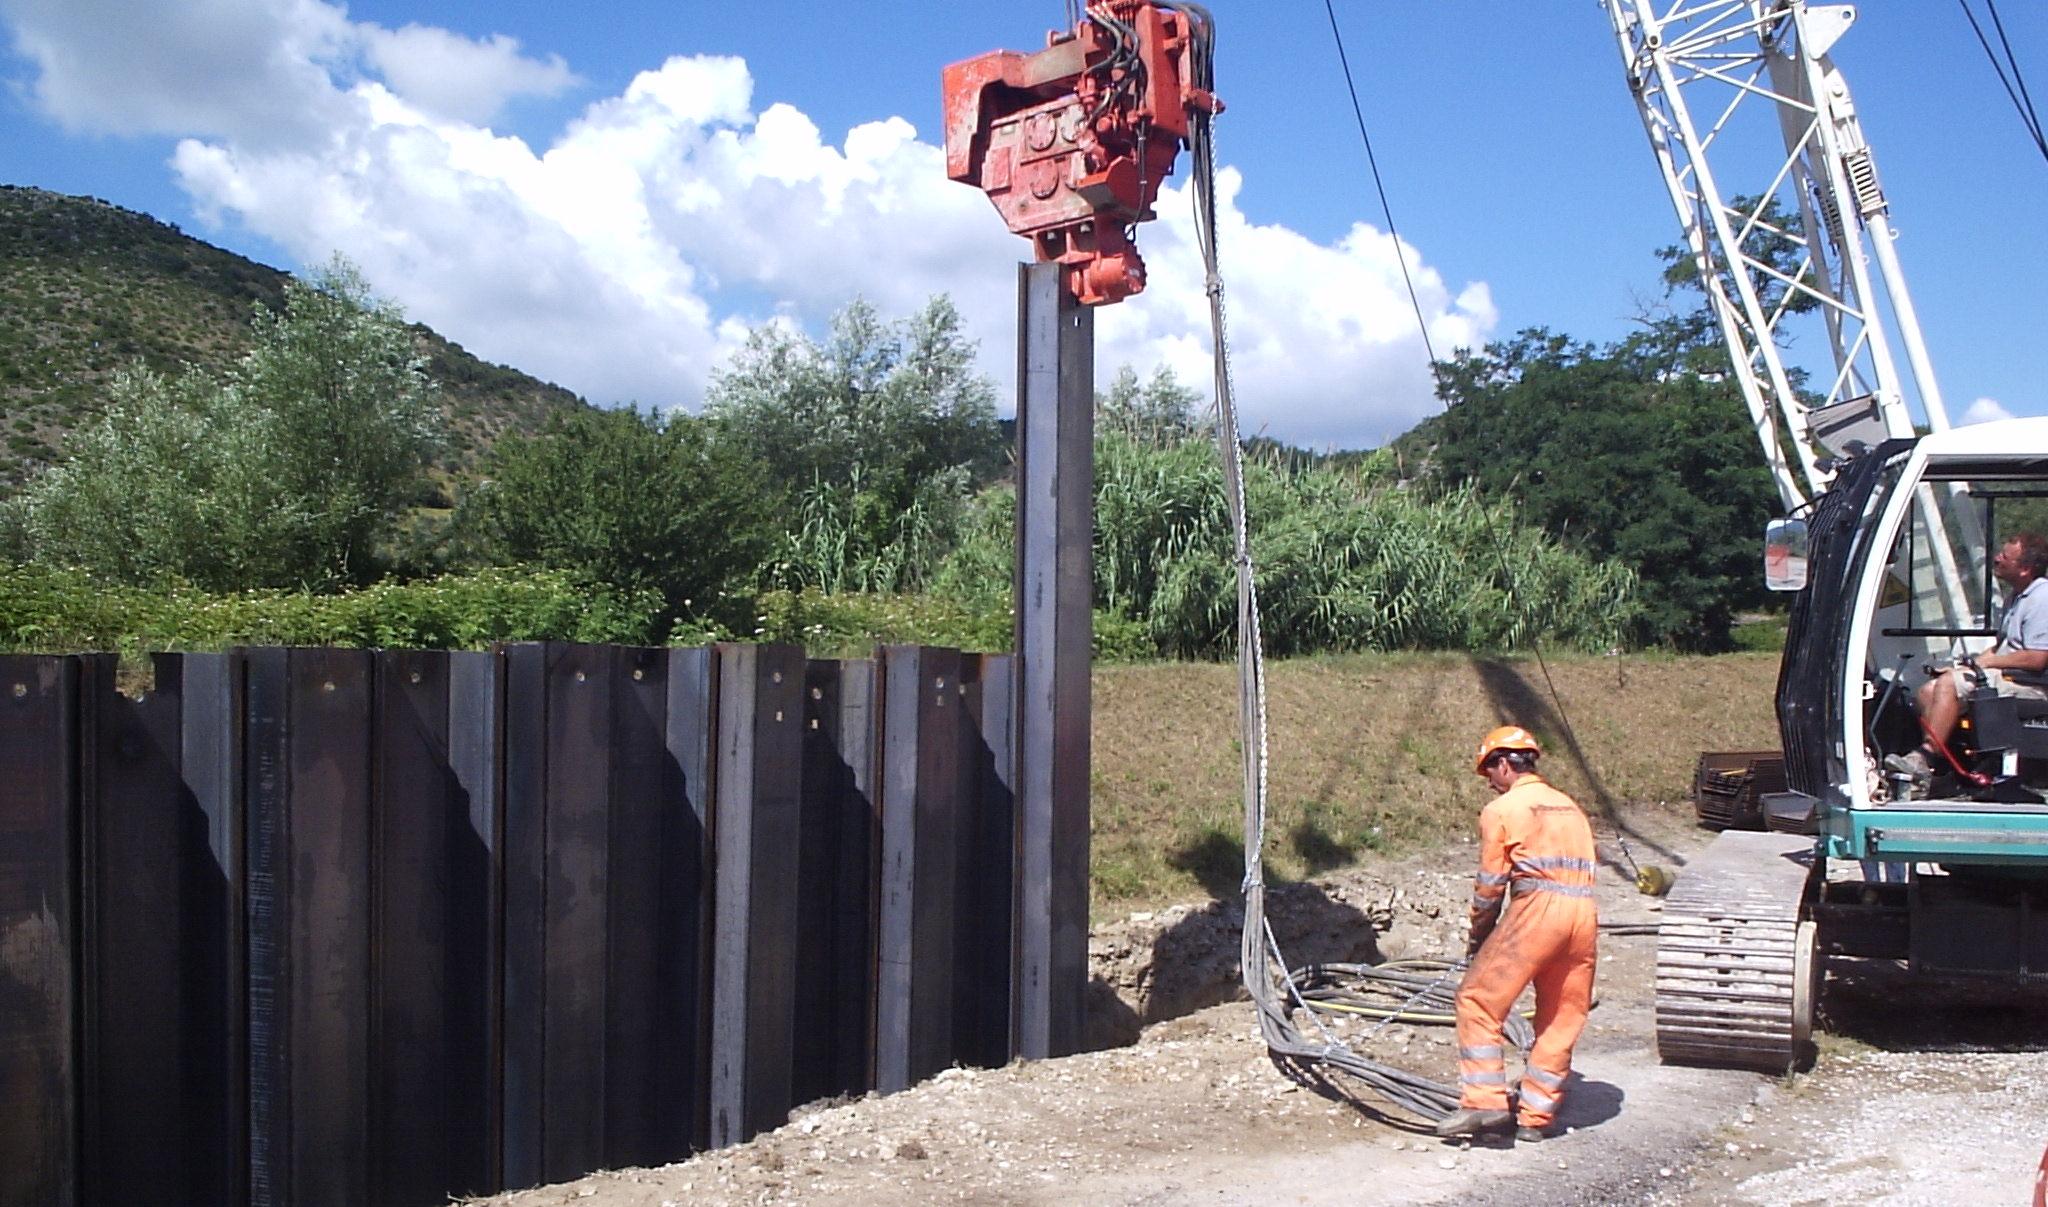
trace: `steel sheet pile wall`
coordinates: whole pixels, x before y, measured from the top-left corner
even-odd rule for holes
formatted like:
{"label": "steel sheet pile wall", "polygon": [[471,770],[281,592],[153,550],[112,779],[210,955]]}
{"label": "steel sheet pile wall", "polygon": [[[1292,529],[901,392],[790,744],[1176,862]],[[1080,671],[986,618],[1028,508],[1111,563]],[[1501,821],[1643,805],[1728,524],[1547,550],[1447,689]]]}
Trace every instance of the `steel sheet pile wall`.
{"label": "steel sheet pile wall", "polygon": [[73,959],[79,932],[76,756],[80,747],[78,723],[79,666],[69,659],[0,656],[0,1203],[69,1205],[77,1201],[80,1154],[77,1131],[79,1118],[77,988]]}
{"label": "steel sheet pile wall", "polygon": [[393,652],[375,658],[371,736],[371,991],[368,1020],[371,1063],[370,1202],[431,1202],[436,1195],[479,1191],[497,1182],[498,919],[500,915],[495,745],[477,740],[494,735],[500,690],[496,659],[484,653]]}
{"label": "steel sheet pile wall", "polygon": [[877,660],[809,661],[794,647],[740,646],[670,650],[538,644],[471,653],[272,649],[156,657],[154,688],[139,698],[116,691],[112,656],[0,657],[0,1202],[420,1203],[570,1178],[598,1168],[658,1164],[777,1125],[804,1100],[906,1085],[954,1062],[1000,1064],[1017,1051],[1012,1018],[1015,828],[1011,659],[889,646]]}
{"label": "steel sheet pile wall", "polygon": [[195,1200],[226,1201],[236,1183],[244,1121],[235,1079],[241,1018],[239,797],[240,661],[228,655],[159,656],[155,691],[136,701],[115,691],[116,658],[100,655],[79,659],[82,695],[81,800],[94,806],[81,817],[83,899],[89,904],[81,970],[84,1149],[122,1153],[119,1162],[91,1161],[84,1166],[86,1202],[149,1202],[167,1186],[191,1188]]}
{"label": "steel sheet pile wall", "polygon": [[456,708],[493,712],[495,665],[490,655],[269,649],[247,653],[242,714],[243,906],[246,930],[247,1195],[254,1204],[407,1203],[490,1189],[496,1181],[497,886],[495,805],[472,808],[471,790],[491,791],[490,751],[454,742],[455,731],[477,721]]}
{"label": "steel sheet pile wall", "polygon": [[877,818],[874,802],[878,699],[874,660],[812,661],[806,665],[803,707],[803,797],[798,858],[798,980],[795,1001],[792,1099],[800,1103],[873,1088],[872,1039],[874,1029]]}

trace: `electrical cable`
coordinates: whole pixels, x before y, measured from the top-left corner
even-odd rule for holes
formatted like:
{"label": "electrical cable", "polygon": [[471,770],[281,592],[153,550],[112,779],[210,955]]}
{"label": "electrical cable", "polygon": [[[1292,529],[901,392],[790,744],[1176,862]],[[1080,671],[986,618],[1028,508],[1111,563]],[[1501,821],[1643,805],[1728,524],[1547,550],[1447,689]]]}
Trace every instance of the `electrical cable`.
{"label": "electrical cable", "polygon": [[1115,44],[1115,50],[1110,59],[1094,70],[1104,78],[1106,85],[1094,109],[1087,117],[1087,125],[1092,126],[1110,107],[1127,94],[1142,90],[1145,78],[1145,65],[1138,49],[1139,37],[1136,29],[1107,10],[1090,8],[1086,11],[1088,20],[1110,33]]}
{"label": "electrical cable", "polygon": [[1997,0],[1986,0],[1987,9],[1998,34],[2001,47],[2012,70],[2014,80],[2026,108],[2030,124],[2039,137],[2041,124],[2017,61],[1997,7]]}
{"label": "electrical cable", "polygon": [[[1312,1009],[1381,1019],[1381,1026],[1366,1038],[1370,1040],[1394,1022],[1445,1026],[1455,1022],[1455,978],[1462,976],[1466,965],[1461,961],[1403,960],[1374,965],[1347,963],[1313,963],[1288,974],[1302,998]],[[1506,1039],[1525,1051],[1533,1042],[1533,1030],[1526,1013],[1511,1013],[1503,1030]]]}

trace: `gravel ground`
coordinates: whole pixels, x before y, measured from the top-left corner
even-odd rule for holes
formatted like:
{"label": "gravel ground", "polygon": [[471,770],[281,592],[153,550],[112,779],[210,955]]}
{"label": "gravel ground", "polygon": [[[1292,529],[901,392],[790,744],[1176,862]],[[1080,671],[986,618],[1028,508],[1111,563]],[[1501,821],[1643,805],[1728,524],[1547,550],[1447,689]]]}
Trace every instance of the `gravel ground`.
{"label": "gravel ground", "polygon": [[[660,1169],[618,1171],[487,1201],[505,1207],[588,1202],[599,1207],[972,1204],[1005,1207],[1078,1203],[1153,1207],[1469,1203],[2027,1203],[2048,1129],[2048,990],[1987,1006],[1967,989],[1936,1000],[1887,976],[1833,975],[1824,1003],[1834,1026],[1813,1072],[1790,1078],[1662,1066],[1653,1054],[1651,994],[1654,937],[1605,937],[1599,998],[1562,1114],[1565,1134],[1538,1144],[1469,1145],[1439,1141],[1361,1101],[1295,1084],[1269,1062],[1247,1007],[1227,997],[1237,933],[1234,911],[1215,905],[1138,915],[1096,932],[1097,1038],[1134,1044],[997,1070],[953,1069],[903,1094],[802,1108],[787,1126],[738,1146]],[[1281,894],[1272,912],[1293,960],[1441,954],[1459,945],[1470,846],[1351,873]],[[1449,1080],[1456,1074],[1448,1028],[1343,1024],[1349,1036],[1369,1035],[1374,1056]],[[1604,919],[1654,922],[1656,906],[1612,873],[1601,876]],[[1660,847],[1696,851],[1706,837],[1668,826]]]}
{"label": "gravel ground", "polygon": [[1653,1199],[1661,1203],[1736,1204],[2024,1204],[2029,1200],[2048,1137],[2048,1056],[2041,1053],[1919,1053],[1870,1051],[1827,1058],[1794,1091],[1772,1099],[1723,1128],[1727,1138],[1676,1192]]}
{"label": "gravel ground", "polygon": [[2048,1143],[2048,987],[2023,990],[1966,982],[1913,982],[1888,965],[1848,964],[1833,970],[1822,1006],[1830,1027],[1815,1067],[1723,1128],[1725,1135],[1683,1179],[1682,1189],[1654,1201],[1711,1204],[2024,1204],[2030,1202]]}

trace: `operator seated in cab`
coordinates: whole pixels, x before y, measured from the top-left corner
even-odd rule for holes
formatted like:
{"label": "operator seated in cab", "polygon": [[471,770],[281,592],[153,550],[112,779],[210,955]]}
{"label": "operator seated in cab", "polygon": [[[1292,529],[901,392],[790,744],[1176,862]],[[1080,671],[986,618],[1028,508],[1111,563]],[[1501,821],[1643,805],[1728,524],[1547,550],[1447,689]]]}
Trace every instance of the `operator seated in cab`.
{"label": "operator seated in cab", "polygon": [[1992,561],[1992,573],[2008,589],[1997,642],[1991,651],[1963,658],[1922,684],[1917,693],[1918,711],[1925,737],[1914,751],[1887,756],[1886,766],[1925,785],[1935,769],[1949,763],[1944,751],[1970,696],[1985,689],[1998,695],[2048,700],[2048,586],[2041,581],[2048,572],[2048,537],[2028,532],[2017,534],[2002,545]]}

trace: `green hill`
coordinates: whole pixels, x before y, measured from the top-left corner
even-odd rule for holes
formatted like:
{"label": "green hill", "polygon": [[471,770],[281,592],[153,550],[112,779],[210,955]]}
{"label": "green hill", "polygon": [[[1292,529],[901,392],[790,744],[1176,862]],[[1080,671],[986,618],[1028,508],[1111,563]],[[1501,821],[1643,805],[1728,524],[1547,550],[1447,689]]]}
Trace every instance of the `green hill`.
{"label": "green hill", "polygon": [[[171,374],[190,364],[213,372],[228,369],[250,346],[249,318],[254,304],[281,308],[286,274],[193,238],[172,225],[94,198],[66,196],[34,188],[0,185],[0,424],[0,487],[12,485],[55,456],[65,433],[92,413],[111,372],[138,361]],[[443,469],[457,475],[469,469],[502,433],[537,430],[551,412],[587,405],[571,392],[503,366],[485,363],[422,325],[414,325],[421,353],[442,390],[449,434]]]}

